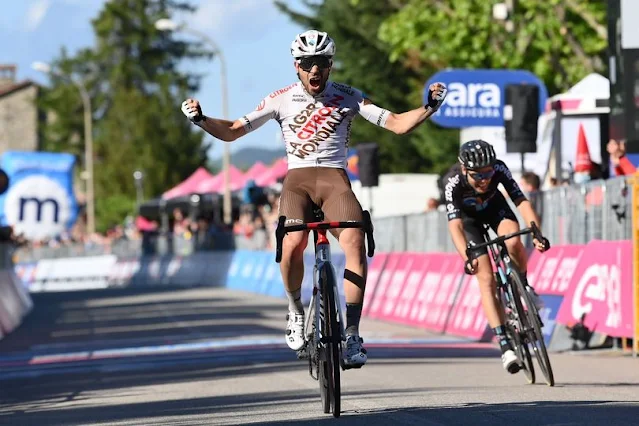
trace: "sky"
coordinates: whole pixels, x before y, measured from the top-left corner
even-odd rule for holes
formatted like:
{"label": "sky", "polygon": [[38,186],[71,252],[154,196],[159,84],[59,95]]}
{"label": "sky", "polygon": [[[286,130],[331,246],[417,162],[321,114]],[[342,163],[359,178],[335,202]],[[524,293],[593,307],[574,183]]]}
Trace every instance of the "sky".
{"label": "sky", "polygon": [[[271,0],[193,0],[198,10],[192,14],[173,17],[176,21],[185,23],[210,37],[218,44],[227,62],[229,119],[234,120],[253,110],[266,95],[295,81],[296,79],[289,47],[296,34],[304,30],[276,9]],[[94,45],[94,35],[91,23],[108,0],[29,0],[23,1],[3,0],[0,18],[0,64],[17,64],[17,81],[31,80],[43,85],[49,85],[47,76],[30,68],[34,61],[48,62],[60,56],[63,47],[72,55],[79,49]],[[201,103],[205,115],[222,117],[220,64],[214,57],[212,60],[184,61],[181,67],[203,75],[199,92],[193,94]],[[284,156],[284,147],[279,135],[279,127],[274,120],[231,144],[231,152],[249,146],[273,149],[280,147]],[[207,141],[214,142],[209,157],[219,158],[222,152],[221,142],[207,135]],[[304,10],[299,0],[289,0],[288,5],[297,10]],[[180,34],[180,38],[197,40],[188,34]],[[182,99],[176,99],[176,108],[180,108]]]}

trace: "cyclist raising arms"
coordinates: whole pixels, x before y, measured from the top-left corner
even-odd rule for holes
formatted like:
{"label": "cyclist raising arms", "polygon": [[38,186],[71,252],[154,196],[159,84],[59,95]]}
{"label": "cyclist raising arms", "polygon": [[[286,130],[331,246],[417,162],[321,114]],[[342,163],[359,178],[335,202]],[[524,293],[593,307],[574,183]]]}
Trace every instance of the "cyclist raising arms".
{"label": "cyclist raising arms", "polygon": [[[449,172],[444,180],[445,185],[444,190],[449,229],[453,243],[465,262],[465,273],[476,274],[480,288],[482,304],[488,323],[499,340],[502,353],[502,362],[505,369],[514,374],[520,370],[520,363],[505,332],[504,323],[504,313],[497,295],[495,278],[486,248],[475,253],[471,259],[467,258],[466,252],[467,244],[473,245],[483,243],[483,224],[489,225],[499,236],[519,231],[519,226],[516,216],[497,187],[501,183],[514,203],[518,208],[526,224],[533,222],[540,224],[538,217],[531,204],[524,195],[505,163],[497,159],[493,146],[482,140],[474,140],[465,143],[460,147],[459,162]],[[510,256],[521,272],[524,283],[538,309],[542,308],[542,301],[527,281],[526,273],[527,263],[527,254],[519,237],[505,241]],[[543,241],[533,240],[536,249],[542,252],[549,247],[549,241],[543,237]]]}
{"label": "cyclist raising arms", "polygon": [[[321,208],[327,221],[362,221],[362,208],[353,192],[345,170],[351,122],[358,113],[370,122],[397,134],[408,133],[429,118],[441,105],[448,91],[443,84],[435,83],[429,86],[429,104],[398,115],[375,105],[359,90],[329,80],[335,49],[334,41],[324,32],[309,30],[296,36],[290,48],[299,81],[272,93],[264,98],[255,110],[235,121],[230,121],[203,116],[198,100],[188,99],[182,104],[182,112],[196,124],[216,138],[230,142],[258,128],[272,118],[280,124],[287,151],[288,169],[281,192],[279,214],[286,216],[288,224],[312,221],[313,203]],[[367,362],[367,356],[358,333],[367,271],[363,231],[359,229],[342,229],[334,232],[345,255],[344,290],[346,302],[346,352],[344,362],[346,368],[361,367]],[[304,274],[303,254],[308,241],[308,232],[294,232],[286,235],[283,241],[280,268],[289,303],[288,321],[285,338],[289,347],[296,351],[303,348],[304,309],[301,300],[301,287]]]}

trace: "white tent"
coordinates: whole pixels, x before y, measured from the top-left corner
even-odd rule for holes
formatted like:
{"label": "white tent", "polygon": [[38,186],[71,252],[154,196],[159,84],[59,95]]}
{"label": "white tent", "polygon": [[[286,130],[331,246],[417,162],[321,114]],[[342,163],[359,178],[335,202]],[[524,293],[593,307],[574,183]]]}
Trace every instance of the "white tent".
{"label": "white tent", "polygon": [[[538,155],[538,163],[534,170],[546,183],[551,176],[568,177],[575,161],[577,145],[577,136],[580,126],[584,129],[592,162],[602,163],[602,147],[608,139],[608,134],[602,134],[601,120],[600,116],[609,114],[610,83],[607,78],[593,72],[565,92],[551,97],[547,100],[545,112],[540,116],[540,124],[544,124],[545,129],[539,132],[537,141]],[[557,153],[560,154],[561,167],[558,167]]]}
{"label": "white tent", "polygon": [[564,115],[604,114],[609,112],[608,102],[610,94],[610,83],[607,78],[599,74],[591,73],[572,87],[566,92],[551,97],[547,100],[545,113],[549,113],[553,111],[560,111]]}
{"label": "white tent", "polygon": [[[538,122],[537,152],[525,154],[525,169],[534,171],[545,181],[556,174],[554,150],[558,145],[561,149],[562,177],[568,177],[576,154],[577,134],[579,126],[583,126],[586,133],[592,161],[601,162],[601,145],[600,116],[610,113],[608,105],[610,89],[609,79],[593,72],[584,78],[564,93],[558,94],[547,99],[545,110],[540,116]],[[503,159],[518,179],[521,171],[521,159],[520,154],[507,153],[504,127],[479,127],[460,128],[460,143],[477,138],[485,139],[493,144],[499,158]]]}

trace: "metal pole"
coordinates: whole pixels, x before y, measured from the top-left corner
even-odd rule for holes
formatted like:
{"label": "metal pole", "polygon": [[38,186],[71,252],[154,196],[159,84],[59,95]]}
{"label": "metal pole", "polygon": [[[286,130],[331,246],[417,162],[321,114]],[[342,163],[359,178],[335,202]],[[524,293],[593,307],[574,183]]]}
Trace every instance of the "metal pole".
{"label": "metal pole", "polygon": [[[222,115],[224,119],[228,120],[229,115],[228,108],[228,94],[227,71],[226,61],[222,51],[214,40],[205,34],[190,28],[184,26],[184,30],[192,33],[202,38],[212,47],[220,62],[220,69],[222,100]],[[230,148],[228,143],[224,141],[223,146],[222,171],[223,169],[224,185],[223,202],[224,224],[231,224],[232,220],[232,210],[230,184]]]}
{"label": "metal pole", "polygon": [[92,122],[92,110],[90,97],[82,82],[71,79],[74,85],[79,89],[82,99],[84,110],[84,121],[85,145],[84,149],[86,178],[86,198],[87,220],[87,232],[89,235],[95,233],[95,216],[94,193],[94,178],[93,155]]}

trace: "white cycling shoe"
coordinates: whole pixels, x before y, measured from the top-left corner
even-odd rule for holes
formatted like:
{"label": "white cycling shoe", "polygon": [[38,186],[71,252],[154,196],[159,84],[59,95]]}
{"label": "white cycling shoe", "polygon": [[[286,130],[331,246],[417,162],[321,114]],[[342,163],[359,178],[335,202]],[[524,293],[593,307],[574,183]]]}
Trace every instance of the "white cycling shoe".
{"label": "white cycling shoe", "polygon": [[297,351],[303,348],[305,343],[304,338],[304,313],[300,314],[293,312],[288,312],[287,317],[288,323],[287,323],[285,340],[290,349]]}
{"label": "white cycling shoe", "polygon": [[510,349],[503,353],[501,357],[503,366],[505,370],[512,374],[519,372],[521,368],[520,362],[517,356],[514,351]]}
{"label": "white cycling shoe", "polygon": [[346,353],[343,360],[344,366],[345,369],[356,368],[360,368],[367,363],[367,354],[366,349],[362,348],[363,340],[359,335],[348,335],[346,341]]}

